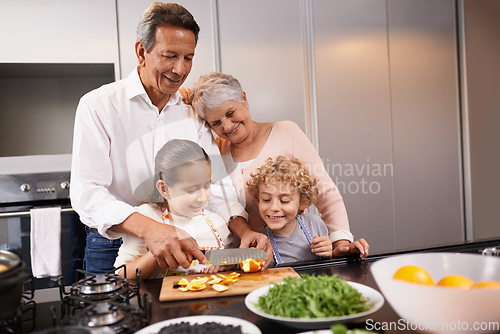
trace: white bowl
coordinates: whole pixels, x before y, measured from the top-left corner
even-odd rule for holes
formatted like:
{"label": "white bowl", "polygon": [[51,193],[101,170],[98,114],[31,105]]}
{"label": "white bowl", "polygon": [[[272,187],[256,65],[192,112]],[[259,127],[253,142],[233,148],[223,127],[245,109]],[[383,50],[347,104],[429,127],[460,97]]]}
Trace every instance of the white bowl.
{"label": "white bowl", "polygon": [[266,318],[290,327],[304,329],[314,329],[329,328],[333,323],[351,322],[358,321],[365,318],[380,309],[384,303],[384,298],[377,290],[362,284],[347,281],[348,284],[357,289],[367,300],[367,304],[370,308],[369,310],[355,314],[323,318],[294,318],[270,315],[266,313],[257,306],[258,301],[261,296],[265,295],[274,284],[267,285],[252,292],[245,297],[245,304],[250,311],[264,318]]}
{"label": "white bowl", "polygon": [[158,333],[161,329],[170,325],[177,324],[184,322],[191,324],[202,324],[210,322],[215,322],[220,324],[225,325],[241,326],[241,331],[246,334],[261,334],[260,329],[255,325],[243,319],[232,317],[227,316],[207,315],[201,315],[199,316],[190,316],[171,319],[158,322],[148,326],[134,333],[137,334],[154,334]]}
{"label": "white bowl", "polygon": [[459,289],[416,284],[392,279],[393,275],[403,265],[415,265],[426,269],[433,278],[435,283],[447,275],[456,274],[466,276],[474,281],[493,280],[500,281],[500,258],[494,257],[470,254],[444,253],[419,253],[394,256],[379,260],[371,264],[370,268],[374,278],[385,298],[399,316],[405,320],[398,324],[400,329],[412,329],[421,332],[448,333],[464,333],[468,332],[479,333],[496,332],[500,331],[500,289]]}

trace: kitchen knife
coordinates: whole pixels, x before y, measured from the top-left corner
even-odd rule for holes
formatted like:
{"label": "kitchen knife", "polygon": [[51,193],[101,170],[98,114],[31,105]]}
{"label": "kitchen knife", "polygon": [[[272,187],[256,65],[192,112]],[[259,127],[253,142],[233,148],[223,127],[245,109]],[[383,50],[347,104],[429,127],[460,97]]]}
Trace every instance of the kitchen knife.
{"label": "kitchen knife", "polygon": [[242,261],[250,258],[257,260],[262,259],[267,257],[267,253],[265,251],[255,248],[235,248],[231,249],[211,250],[204,251],[205,256],[210,263],[211,264],[216,266],[238,264]]}

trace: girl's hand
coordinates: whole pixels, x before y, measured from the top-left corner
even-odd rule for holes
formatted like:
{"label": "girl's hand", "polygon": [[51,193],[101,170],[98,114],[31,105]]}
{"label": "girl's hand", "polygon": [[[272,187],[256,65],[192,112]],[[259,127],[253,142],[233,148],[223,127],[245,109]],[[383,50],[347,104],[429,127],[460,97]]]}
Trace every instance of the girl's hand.
{"label": "girl's hand", "polygon": [[362,238],[358,240],[351,243],[346,240],[340,240],[335,243],[333,253],[333,257],[340,257],[359,254],[360,258],[364,259],[368,256],[369,250],[369,245],[366,240]]}
{"label": "girl's hand", "polygon": [[316,236],[311,240],[310,247],[312,252],[321,257],[327,258],[331,258],[332,256],[332,251],[333,247],[331,242],[328,236]]}
{"label": "girl's hand", "polygon": [[224,271],[227,269],[223,266],[212,266],[208,268],[206,268],[202,271],[205,273],[212,274],[216,273],[220,271]]}

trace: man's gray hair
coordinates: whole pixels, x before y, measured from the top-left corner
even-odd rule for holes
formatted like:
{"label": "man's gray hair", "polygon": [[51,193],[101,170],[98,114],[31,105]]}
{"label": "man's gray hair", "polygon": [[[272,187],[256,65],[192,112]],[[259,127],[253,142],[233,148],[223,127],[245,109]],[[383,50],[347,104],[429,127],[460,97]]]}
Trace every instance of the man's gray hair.
{"label": "man's gray hair", "polygon": [[140,19],[137,29],[137,35],[136,40],[141,41],[147,53],[149,53],[153,47],[155,42],[155,35],[157,26],[163,24],[168,24],[178,28],[189,30],[193,32],[195,36],[195,41],[197,44],[200,29],[192,14],[186,9],[180,5],[172,3],[153,2],[149,8],[145,10]]}
{"label": "man's gray hair", "polygon": [[225,102],[231,100],[240,103],[244,102],[241,85],[237,79],[230,75],[216,72],[212,72],[208,74],[202,75],[192,89],[190,96],[192,107],[199,116],[204,119],[205,112],[205,108],[217,108]]}

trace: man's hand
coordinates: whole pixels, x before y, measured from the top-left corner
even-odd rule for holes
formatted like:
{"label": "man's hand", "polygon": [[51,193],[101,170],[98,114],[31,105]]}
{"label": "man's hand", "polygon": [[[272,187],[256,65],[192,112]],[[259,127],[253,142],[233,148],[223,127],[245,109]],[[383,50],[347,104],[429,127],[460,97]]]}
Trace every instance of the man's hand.
{"label": "man's hand", "polygon": [[316,236],[311,240],[310,247],[312,252],[317,255],[321,257],[327,258],[331,258],[332,256],[332,249],[333,247],[331,242],[328,236]]}
{"label": "man's hand", "polygon": [[334,257],[341,257],[351,255],[359,254],[361,259],[365,259],[368,255],[369,251],[369,246],[368,242],[364,239],[360,239],[351,243],[346,240],[340,240],[334,243],[334,247],[333,254]]}
{"label": "man's hand", "polygon": [[259,249],[264,250],[268,255],[261,263],[261,270],[266,269],[272,260],[273,254],[273,250],[270,242],[266,235],[252,230],[245,219],[241,217],[233,217],[229,222],[229,226],[232,232],[237,235],[240,239],[240,248],[246,248],[255,247]]}
{"label": "man's hand", "polygon": [[195,240],[192,238],[183,230],[170,225],[161,223],[137,213],[131,215],[122,223],[113,227],[113,230],[135,236],[144,240],[149,250],[154,256],[159,265],[163,268],[170,268],[174,269],[180,266],[187,269],[190,265],[193,258],[198,259],[201,264],[206,264],[206,259]]}
{"label": "man's hand", "polygon": [[265,270],[270,263],[271,263],[273,255],[273,251],[272,246],[267,236],[261,233],[252,230],[246,231],[241,237],[240,248],[247,248],[254,247],[265,251],[269,255],[264,259],[262,260],[261,265],[261,270]]}
{"label": "man's hand", "polygon": [[174,269],[180,266],[187,269],[190,265],[194,257],[199,260],[201,264],[206,264],[206,259],[195,240],[187,234],[184,230],[165,224],[159,224],[154,228],[148,229],[148,232],[144,236],[144,241],[148,247],[149,251],[154,255],[158,263],[163,268],[167,268],[166,267]]}

